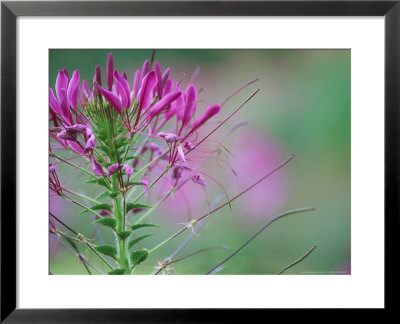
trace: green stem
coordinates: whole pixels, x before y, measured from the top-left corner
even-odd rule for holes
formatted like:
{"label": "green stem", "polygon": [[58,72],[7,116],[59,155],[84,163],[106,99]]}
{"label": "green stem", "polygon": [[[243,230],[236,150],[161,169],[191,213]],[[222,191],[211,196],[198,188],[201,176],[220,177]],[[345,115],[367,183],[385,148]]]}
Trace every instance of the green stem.
{"label": "green stem", "polygon": [[291,263],[279,272],[278,275],[282,274],[284,272],[302,261],[310,255],[317,247],[317,245],[314,245],[314,246],[299,258]]}
{"label": "green stem", "polygon": [[[121,200],[121,196],[114,199],[114,215],[117,221],[117,232],[121,232],[125,231],[125,216],[126,212],[125,201],[125,196]],[[130,274],[129,267],[129,261],[127,257],[126,240],[120,238],[117,233],[117,237],[119,252],[118,261],[120,265],[121,269],[125,269],[125,274]]]}

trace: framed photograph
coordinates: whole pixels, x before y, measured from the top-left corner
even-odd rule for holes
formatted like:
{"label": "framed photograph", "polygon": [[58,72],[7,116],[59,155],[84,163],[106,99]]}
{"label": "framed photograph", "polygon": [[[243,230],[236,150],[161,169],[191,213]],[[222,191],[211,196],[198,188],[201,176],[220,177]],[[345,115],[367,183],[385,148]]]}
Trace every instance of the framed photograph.
{"label": "framed photograph", "polygon": [[106,322],[230,322],[237,313],[264,312],[270,309],[393,309],[392,293],[398,280],[393,271],[399,230],[399,69],[400,9],[399,1],[212,1],[36,2],[4,1],[1,6],[1,321],[6,323],[35,322],[67,323]]}

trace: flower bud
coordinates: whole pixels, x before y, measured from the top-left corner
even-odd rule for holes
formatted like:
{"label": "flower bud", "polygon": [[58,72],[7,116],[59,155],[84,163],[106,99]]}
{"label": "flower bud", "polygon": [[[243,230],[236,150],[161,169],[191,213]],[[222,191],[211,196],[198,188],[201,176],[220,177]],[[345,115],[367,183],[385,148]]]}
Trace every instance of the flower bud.
{"label": "flower bud", "polygon": [[173,102],[178,98],[180,97],[182,93],[181,91],[179,91],[172,93],[168,94],[154,105],[151,109],[149,113],[148,118],[150,120],[155,116],[159,114],[162,110],[166,108]]}
{"label": "flower bud", "polygon": [[161,132],[157,134],[159,135],[158,136],[162,138],[168,143],[172,143],[176,142],[180,140],[180,137],[174,134],[170,133]]}
{"label": "flower bud", "polygon": [[112,89],[113,81],[113,74],[114,70],[113,57],[111,53],[109,53],[107,59],[107,72],[106,70],[107,84],[108,90],[110,90]]}
{"label": "flower bud", "polygon": [[161,66],[160,66],[159,62],[156,61],[154,65],[154,70],[156,74],[157,78],[157,86],[156,88],[159,99],[161,99],[163,94],[163,82],[161,70]]}
{"label": "flower bud", "polygon": [[215,115],[219,113],[221,108],[220,107],[220,106],[216,104],[214,105],[209,106],[203,115],[193,123],[192,129],[193,131],[200,127],[201,126],[211,118]]}
{"label": "flower bud", "polygon": [[99,85],[102,86],[101,69],[101,68],[98,64],[95,69],[95,74],[94,79],[93,81]]}

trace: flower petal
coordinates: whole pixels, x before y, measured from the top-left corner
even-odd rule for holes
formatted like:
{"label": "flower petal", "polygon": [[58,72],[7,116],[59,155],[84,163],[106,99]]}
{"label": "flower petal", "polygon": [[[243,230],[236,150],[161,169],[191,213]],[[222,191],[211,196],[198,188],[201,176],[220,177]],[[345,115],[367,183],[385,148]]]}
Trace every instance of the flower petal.
{"label": "flower petal", "polygon": [[174,84],[174,82],[170,77],[166,82],[163,89],[163,96],[164,96],[169,93],[172,89]]}
{"label": "flower petal", "polygon": [[149,113],[148,118],[150,120],[155,116],[159,114],[164,109],[168,107],[173,102],[178,98],[181,96],[182,92],[180,91],[176,91],[176,92],[168,94],[154,105],[151,109]]}
{"label": "flower petal", "polygon": [[113,92],[105,90],[100,85],[98,88],[99,91],[110,104],[114,109],[116,109],[119,114],[122,114],[123,108],[123,107],[120,100]]}
{"label": "flower petal", "polygon": [[60,91],[60,111],[63,118],[63,121],[67,123],[68,125],[72,125],[73,124],[73,120],[67,96],[67,93],[65,88],[61,88]]}
{"label": "flower petal", "polygon": [[185,107],[185,111],[184,116],[182,120],[182,124],[184,128],[189,122],[197,105],[196,103],[197,95],[197,91],[195,87],[196,86],[191,85],[186,89],[185,94],[185,100],[186,98]]}
{"label": "flower petal", "polygon": [[139,69],[137,70],[136,71],[133,80],[132,88],[133,90],[133,98],[136,98],[138,96],[139,88],[140,90],[141,80],[141,70]]}
{"label": "flower petal", "polygon": [[91,162],[92,170],[94,174],[100,176],[104,176],[104,173],[101,165],[95,160],[93,156],[90,157]]}
{"label": "flower petal", "polygon": [[77,108],[78,95],[79,91],[80,75],[78,70],[75,70],[69,83],[67,93],[70,104],[74,109],[78,109]]}
{"label": "flower petal", "polygon": [[149,60],[146,60],[143,65],[141,72],[141,80],[143,80],[143,79],[148,72],[149,72],[150,68],[150,64]]}
{"label": "flower petal", "polygon": [[127,110],[129,108],[131,103],[130,94],[130,89],[128,81],[117,71],[115,69],[114,74],[114,78],[116,82],[117,89],[122,99],[123,104]]}
{"label": "flower petal", "polygon": [[154,71],[156,72],[157,80],[157,88],[156,88],[159,99],[161,99],[163,94],[163,82],[161,70],[161,66],[160,66],[159,62],[156,61],[154,65]]}
{"label": "flower petal", "polygon": [[178,157],[179,157],[182,162],[186,162],[185,156],[184,154],[182,145],[179,145],[177,148]]}
{"label": "flower petal", "polygon": [[167,68],[164,72],[162,76],[163,85],[165,86],[166,83],[169,78],[170,70],[170,68]]}
{"label": "flower petal", "polygon": [[211,118],[215,115],[219,113],[221,108],[220,107],[220,106],[216,104],[214,105],[209,106],[203,115],[193,123],[192,129],[193,131],[200,127],[201,126]]}
{"label": "flower petal", "polygon": [[96,146],[96,139],[94,135],[90,135],[86,143],[85,150],[87,152],[92,152]]}
{"label": "flower petal", "polygon": [[54,94],[53,90],[50,87],[49,92],[49,104],[51,108],[55,113],[60,114],[61,114],[60,110],[60,106],[55,97]]}
{"label": "flower petal", "polygon": [[56,81],[55,88],[58,100],[61,102],[61,90],[63,89],[67,90],[68,86],[68,78],[65,74],[63,70],[60,70],[58,73]]}
{"label": "flower petal", "polygon": [[139,108],[141,111],[148,108],[150,106],[152,99],[152,95],[151,93],[157,82],[156,72],[152,71],[145,75],[145,76],[142,81],[141,87],[139,95]]}

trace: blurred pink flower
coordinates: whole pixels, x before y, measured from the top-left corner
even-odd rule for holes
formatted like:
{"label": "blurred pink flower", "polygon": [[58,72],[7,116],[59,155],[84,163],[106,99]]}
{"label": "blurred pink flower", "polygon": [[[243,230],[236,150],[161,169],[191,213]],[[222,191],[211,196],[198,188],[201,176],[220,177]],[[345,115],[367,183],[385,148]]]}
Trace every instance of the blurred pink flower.
{"label": "blurred pink flower", "polygon": [[[160,206],[161,212],[174,221],[179,222],[186,222],[201,215],[208,210],[208,204],[206,198],[205,193],[199,184],[191,180],[186,182],[183,186],[164,202]],[[173,178],[177,172],[182,172],[181,168],[176,168],[176,170],[171,172],[171,177],[171,179],[165,179],[159,183],[159,192],[161,197],[169,189],[174,182]]]}
{"label": "blurred pink flower", "polygon": [[[58,218],[63,219],[68,212],[69,208],[68,204],[64,199],[57,195],[50,195],[49,204],[49,212],[57,216]],[[57,239],[53,234],[49,233],[50,236],[49,241],[49,251],[50,255],[54,255],[58,252],[59,246],[60,245]],[[50,230],[54,228],[54,224],[56,227],[60,225],[53,219],[52,219],[50,223],[49,224],[49,228]],[[50,215],[49,214],[49,218],[53,218]]]}
{"label": "blurred pink flower", "polygon": [[[228,188],[236,188],[235,193],[257,181],[269,171],[279,165],[284,157],[279,144],[264,134],[242,129],[235,134],[235,138],[229,148],[234,155],[229,162],[237,174],[237,177],[229,177],[230,185]],[[257,185],[244,196],[241,199],[236,205],[244,217],[260,218],[271,217],[277,212],[287,199],[288,193],[285,184],[285,170],[280,170],[264,181]]]}

